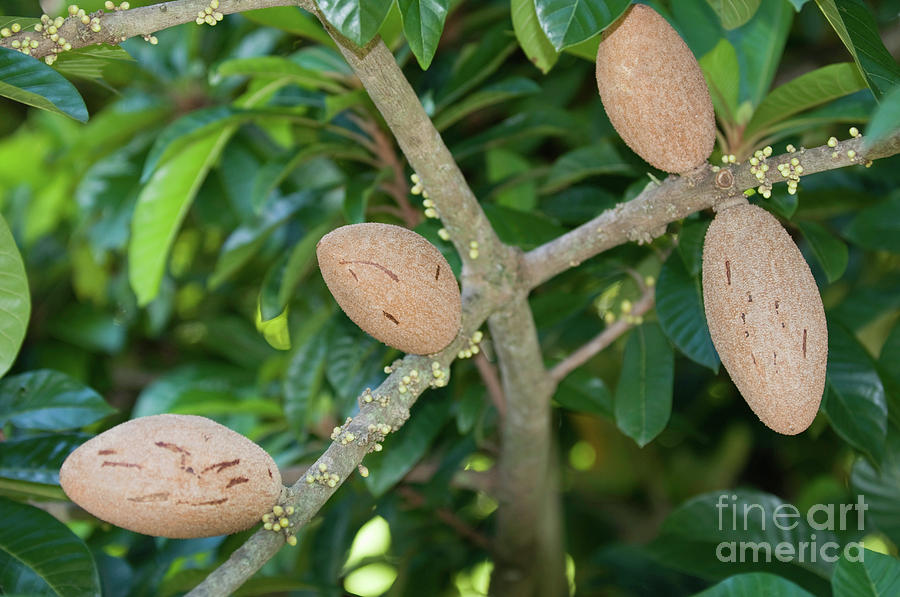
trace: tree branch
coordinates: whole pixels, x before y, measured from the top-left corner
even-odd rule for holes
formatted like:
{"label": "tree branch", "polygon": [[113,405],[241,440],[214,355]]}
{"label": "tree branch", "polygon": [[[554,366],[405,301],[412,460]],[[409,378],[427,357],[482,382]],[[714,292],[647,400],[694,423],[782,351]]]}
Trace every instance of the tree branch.
{"label": "tree branch", "polygon": [[489,323],[499,361],[506,407],[501,426],[501,451],[497,469],[497,527],[495,539],[495,564],[491,580],[491,594],[496,596],[535,597],[551,597],[567,594],[564,567],[557,467],[553,455],[550,400],[555,386],[546,374],[531,310],[524,292],[490,316]]}
{"label": "tree branch", "polygon": [[[750,164],[744,163],[730,168],[717,169],[708,165],[681,177],[671,176],[660,184],[652,183],[635,199],[605,211],[589,222],[527,253],[524,258],[523,276],[525,287],[531,289],[589,258],[629,241],[648,242],[664,233],[667,225],[698,211],[709,208],[748,189],[757,187],[760,183],[750,171]],[[855,165],[900,153],[900,130],[870,149],[865,149],[863,137],[842,141],[833,148],[826,145],[770,157],[766,161],[770,168],[767,179],[774,183],[786,181],[778,172],[778,167],[796,157],[803,168],[803,176],[823,171]],[[847,156],[851,151],[856,153],[854,159]]]}

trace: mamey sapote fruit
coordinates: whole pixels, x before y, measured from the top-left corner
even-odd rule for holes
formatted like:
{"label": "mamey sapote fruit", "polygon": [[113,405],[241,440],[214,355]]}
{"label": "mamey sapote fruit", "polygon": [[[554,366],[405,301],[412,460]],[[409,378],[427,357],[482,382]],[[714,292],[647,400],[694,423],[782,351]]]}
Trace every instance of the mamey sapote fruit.
{"label": "mamey sapote fruit", "polygon": [[362,223],[341,227],[325,235],[317,244],[317,258],[322,275],[330,291],[347,316],[366,332],[386,344],[412,354],[432,354],[444,348],[458,335],[461,321],[461,300],[458,285],[449,265],[438,249],[421,236],[403,227],[377,223]]}
{"label": "mamey sapote fruit", "polygon": [[707,85],[697,61],[685,43],[663,17],[648,6],[639,4],[630,7],[621,18],[606,31],[598,49],[596,68],[597,81],[602,103],[613,126],[629,147],[654,167],[672,173],[682,173],[693,169],[705,162],[712,151],[716,137],[715,116]]}
{"label": "mamey sapote fruit", "polygon": [[280,473],[272,458],[259,446],[245,437],[209,419],[199,416],[163,414],[134,419],[118,425],[87,441],[70,454],[61,467],[60,482],[64,491],[71,500],[95,516],[114,525],[143,534],[173,538],[194,538],[234,533],[252,526],[279,500],[282,486]]}
{"label": "mamey sapote fruit", "polygon": [[703,249],[702,281],[705,312],[712,340],[724,366],[747,403],[764,424],[780,433],[791,435],[804,431],[812,422],[818,410],[824,388],[828,345],[826,321],[821,297],[808,265],[789,235],[773,216],[758,206],[744,204],[720,210],[709,227]]}

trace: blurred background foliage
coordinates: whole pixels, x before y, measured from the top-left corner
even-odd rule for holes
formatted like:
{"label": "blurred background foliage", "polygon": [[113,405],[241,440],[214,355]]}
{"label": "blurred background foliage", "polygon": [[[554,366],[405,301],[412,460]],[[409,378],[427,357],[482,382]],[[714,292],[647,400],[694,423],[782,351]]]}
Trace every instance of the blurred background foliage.
{"label": "blurred background foliage", "polygon": [[[323,233],[344,223],[378,220],[410,226],[440,247],[458,274],[459,260],[410,190],[409,169],[377,112],[321,27],[298,8],[278,8],[227,17],[214,28],[185,25],[156,33],[159,45],[128,39],[119,51],[74,52],[54,66],[78,88],[91,118],[85,123],[0,98],[0,205],[25,262],[32,304],[25,345],[0,388],[0,514],[0,593],[83,594],[100,583],[105,595],[179,595],[193,587],[250,534],[193,541],[148,538],[101,523],[66,502],[56,475],[64,457],[87,437],[130,418],[164,412],[199,414],[215,419],[263,445],[291,484],[327,445],[332,428],[354,413],[357,393],[380,382],[383,367],[401,355],[361,333],[336,307],[316,270],[314,244]],[[558,362],[625,312],[641,293],[635,278],[656,281],[658,306],[639,329],[649,348],[627,351],[627,336],[564,379],[554,400],[562,479],[570,586],[582,595],[690,595],[736,573],[773,573],[732,579],[708,594],[829,594],[888,595],[884,592],[846,592],[876,567],[897,568],[897,560],[867,553],[866,564],[721,564],[714,555],[720,540],[806,540],[808,526],[778,539],[771,528],[718,532],[715,505],[720,491],[746,503],[851,504],[861,492],[868,502],[867,527],[838,534],[840,542],[863,540],[866,548],[896,557],[900,534],[900,157],[802,178],[797,196],[779,185],[762,205],[777,215],[798,243],[820,285],[830,324],[829,378],[821,413],[809,431],[795,437],[779,436],[758,423],[721,367],[706,330],[699,290],[700,250],[711,213],[694,214],[649,246],[621,245],[538,287],[530,299],[548,366]],[[409,2],[392,3],[380,30],[454,154],[502,240],[528,250],[637,195],[655,175],[615,135],[597,95],[592,60],[598,39],[552,23],[537,31],[533,2],[489,0],[437,3],[450,7],[440,40],[409,40],[403,33]],[[238,594],[483,595],[489,574],[498,414],[472,361],[455,362],[450,386],[424,394],[405,427],[365,461],[371,476],[351,478],[299,537],[298,548],[281,550]],[[825,17],[828,2],[781,1],[730,3],[682,0],[651,3],[671,20],[702,64],[713,91],[722,134],[712,161],[732,152],[742,161],[763,144],[813,146],[867,124],[879,105],[890,122],[892,66],[860,52],[862,71]],[[863,10],[878,26],[888,53],[900,50],[900,2],[844,2],[841,9]],[[619,372],[637,359],[650,364],[650,375],[674,380],[641,400]],[[626,425],[628,405],[650,409],[660,426],[635,430]],[[36,1],[6,0],[2,10],[17,17],[39,17]],[[745,15],[715,12],[713,6],[758,5]],[[13,557],[24,536],[31,549],[25,559]],[[60,580],[60,553],[72,564]],[[65,7],[47,1],[45,10],[58,15]],[[737,593],[751,580],[758,592]]]}

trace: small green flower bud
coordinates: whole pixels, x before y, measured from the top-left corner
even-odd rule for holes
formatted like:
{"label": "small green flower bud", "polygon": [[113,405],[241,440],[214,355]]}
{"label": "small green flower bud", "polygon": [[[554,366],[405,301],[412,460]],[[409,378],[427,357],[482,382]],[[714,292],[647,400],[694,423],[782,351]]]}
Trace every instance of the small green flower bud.
{"label": "small green flower bud", "polygon": [[836,146],[838,142],[836,138],[832,136],[827,141],[827,145],[832,148],[836,147]]}
{"label": "small green flower bud", "polygon": [[13,33],[17,33],[21,31],[21,25],[18,23],[13,23],[10,28]]}

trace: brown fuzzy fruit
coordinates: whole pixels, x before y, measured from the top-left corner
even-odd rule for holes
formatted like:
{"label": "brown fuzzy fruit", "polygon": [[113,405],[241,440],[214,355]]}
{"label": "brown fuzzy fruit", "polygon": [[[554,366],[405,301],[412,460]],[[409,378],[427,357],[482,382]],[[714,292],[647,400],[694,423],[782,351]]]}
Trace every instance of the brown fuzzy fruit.
{"label": "brown fuzzy fruit", "polygon": [[386,344],[412,354],[432,354],[446,347],[459,333],[461,318],[461,300],[458,285],[449,265],[437,248],[419,235],[403,227],[377,223],[362,223],[341,227],[325,235],[317,244],[317,258],[322,275],[330,291],[347,316],[366,332]]}
{"label": "brown fuzzy fruit", "polygon": [[638,4],[630,7],[622,18],[606,31],[597,51],[596,76],[602,103],[613,126],[630,148],[656,168],[673,173],[687,172],[704,163],[712,151],[716,136],[715,116],[707,85],[697,61],[685,43],[663,17],[648,6]]}
{"label": "brown fuzzy fruit", "polygon": [[87,441],[70,454],[61,467],[60,482],[64,491],[71,500],[95,516],[114,525],[143,534],[173,538],[194,538],[234,533],[252,526],[278,501],[282,487],[280,472],[272,459],[263,449],[247,438],[209,419],[199,416],[162,414],[134,419],[118,425]]}
{"label": "brown fuzzy fruit", "polygon": [[748,404],[765,425],[780,433],[790,435],[802,432],[811,424],[818,410],[824,389],[827,355],[827,328],[821,297],[808,265],[789,235],[773,216],[758,206],[744,204],[719,211],[708,230],[703,249],[702,283],[706,317],[713,342],[723,364]]}

